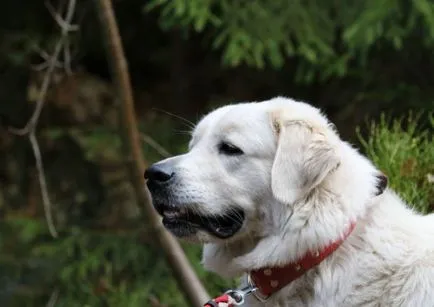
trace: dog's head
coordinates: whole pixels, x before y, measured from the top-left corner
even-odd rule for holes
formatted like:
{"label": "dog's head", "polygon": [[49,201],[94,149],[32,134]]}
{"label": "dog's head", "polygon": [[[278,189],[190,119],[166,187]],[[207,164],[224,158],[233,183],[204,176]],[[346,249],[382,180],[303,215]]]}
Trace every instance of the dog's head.
{"label": "dog's head", "polygon": [[268,224],[279,215],[279,211],[288,207],[307,196],[311,191],[323,183],[334,170],[339,167],[341,160],[339,148],[340,140],[332,127],[318,109],[307,104],[283,98],[276,98],[269,101],[232,105],[220,108],[209,114],[200,121],[193,133],[188,153],[156,163],[146,170],[145,177],[156,209],[162,216],[164,226],[177,236],[196,241],[211,242],[240,238],[245,235],[264,235]]}

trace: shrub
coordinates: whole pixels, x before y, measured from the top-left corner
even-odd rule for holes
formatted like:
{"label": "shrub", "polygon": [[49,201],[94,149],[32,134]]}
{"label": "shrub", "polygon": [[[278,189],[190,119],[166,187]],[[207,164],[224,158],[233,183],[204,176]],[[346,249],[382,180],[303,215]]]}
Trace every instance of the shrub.
{"label": "shrub", "polygon": [[415,116],[410,113],[407,117],[393,120],[388,119],[383,114],[378,122],[371,122],[369,126],[369,133],[367,137],[361,136],[360,129],[358,129],[359,138],[367,155],[389,178],[389,185],[411,206],[423,213],[433,212],[434,206],[434,146],[432,132],[434,125],[434,118],[433,114],[428,115],[428,127],[424,130],[419,123],[422,118],[422,114]]}

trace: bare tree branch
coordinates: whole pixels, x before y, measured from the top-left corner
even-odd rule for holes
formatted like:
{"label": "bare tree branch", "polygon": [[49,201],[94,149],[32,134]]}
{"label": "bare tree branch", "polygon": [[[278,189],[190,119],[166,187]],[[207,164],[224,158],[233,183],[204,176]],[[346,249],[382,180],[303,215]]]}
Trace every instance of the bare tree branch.
{"label": "bare tree branch", "polygon": [[54,19],[60,27],[62,30],[62,34],[63,32],[67,33],[71,31],[75,31],[78,30],[78,25],[75,25],[71,24],[72,17],[75,10],[75,0],[72,8],[71,5],[71,1],[68,3],[70,4],[67,9],[67,12],[72,12],[72,16],[67,14],[67,15],[65,19],[62,18],[59,14],[53,7],[49,1],[46,1],[45,3],[48,10]]}
{"label": "bare tree branch", "polygon": [[150,146],[156,151],[163,157],[167,158],[171,156],[171,154],[162,146],[152,138],[148,135],[142,133],[141,136],[142,140]]}
{"label": "bare tree branch", "polygon": [[50,85],[54,71],[58,66],[62,67],[59,60],[60,56],[63,50],[65,56],[65,66],[68,72],[70,59],[68,51],[64,50],[69,48],[68,39],[69,32],[78,29],[78,26],[71,24],[75,12],[76,0],[69,0],[65,17],[56,12],[49,2],[46,2],[46,6],[61,29],[61,35],[55,46],[53,53],[51,55],[42,49],[38,49],[40,56],[46,61],[35,68],[41,70],[45,70],[44,76],[37,101],[35,109],[31,117],[26,124],[24,128],[20,129],[9,127],[10,132],[21,136],[28,135],[35,158],[44,209],[45,216],[49,231],[52,236],[56,238],[58,235],[53,222],[51,201],[50,201],[40,149],[36,136],[36,129],[39,118],[43,108]]}
{"label": "bare tree branch", "polygon": [[54,307],[58,299],[59,294],[59,290],[57,289],[55,290],[54,290],[50,296],[49,301],[47,303],[46,307]]}
{"label": "bare tree branch", "polygon": [[149,298],[149,301],[152,307],[167,307],[167,305],[161,303],[155,296],[151,295]]}
{"label": "bare tree branch", "polygon": [[[47,51],[43,49],[38,46],[35,46],[34,48],[39,55],[44,61],[43,63],[36,65],[38,66],[40,66],[44,65],[45,67],[44,69],[48,68],[53,57]],[[56,57],[56,60],[54,64],[52,65],[55,65],[55,68],[61,68],[63,67],[63,63],[58,59]],[[38,69],[36,70],[41,70],[39,69]]]}
{"label": "bare tree branch", "polygon": [[57,237],[58,235],[53,222],[52,212],[51,207],[51,203],[48,192],[45,175],[41,154],[38,142],[36,138],[35,131],[30,131],[29,137],[33,152],[35,157],[36,163],[42,198],[44,206],[44,211],[47,223],[50,233],[53,237]]}
{"label": "bare tree branch", "polygon": [[[34,111],[30,119],[27,123],[24,128],[21,129],[11,128],[8,129],[15,134],[20,135],[26,135],[36,128],[37,123],[42,110],[44,105],[45,100],[51,81],[52,76],[57,64],[58,64],[58,60],[66,42],[70,31],[70,27],[65,26],[61,26],[61,36],[58,41],[51,56],[47,61],[48,65],[47,70],[46,70]],[[70,0],[68,4],[68,9],[66,15],[64,19],[56,13],[54,14],[57,19],[61,19],[63,23],[67,24],[71,24],[74,15],[76,3],[76,0]],[[47,7],[50,7],[50,4],[47,4]]]}
{"label": "bare tree branch", "polygon": [[110,0],[95,0],[98,6],[97,10],[100,16],[102,28],[107,50],[107,54],[118,95],[121,100],[122,121],[124,132],[122,140],[124,144],[127,157],[132,157],[132,163],[129,163],[132,182],[141,208],[146,214],[146,223],[152,226],[162,250],[163,249],[180,287],[184,293],[191,306],[202,306],[209,298],[208,294],[192,268],[178,241],[162,226],[161,219],[154,209],[151,203],[149,192],[144,184],[143,174],[145,167],[145,162],[141,150],[140,136],[138,130],[134,108],[133,97],[127,63],[124,54],[118,27],[116,21],[112,4]]}
{"label": "bare tree branch", "polygon": [[72,71],[71,66],[71,52],[70,48],[71,48],[70,40],[68,39],[66,39],[64,48],[64,52],[63,56],[64,60],[64,67],[66,74],[71,75]]}

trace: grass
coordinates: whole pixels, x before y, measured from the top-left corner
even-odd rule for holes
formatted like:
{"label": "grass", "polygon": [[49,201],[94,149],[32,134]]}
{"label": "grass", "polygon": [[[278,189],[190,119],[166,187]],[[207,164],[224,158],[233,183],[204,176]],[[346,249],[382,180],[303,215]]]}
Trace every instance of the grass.
{"label": "grass", "polygon": [[388,119],[385,115],[382,115],[379,121],[369,123],[369,136],[363,137],[358,129],[357,133],[367,156],[389,177],[389,185],[411,206],[422,213],[432,212],[434,209],[434,183],[432,178],[434,175],[434,148],[433,137],[434,119],[433,114],[427,114],[428,127],[422,128],[420,122],[426,122],[423,114],[415,115],[410,113],[408,116],[393,120]]}

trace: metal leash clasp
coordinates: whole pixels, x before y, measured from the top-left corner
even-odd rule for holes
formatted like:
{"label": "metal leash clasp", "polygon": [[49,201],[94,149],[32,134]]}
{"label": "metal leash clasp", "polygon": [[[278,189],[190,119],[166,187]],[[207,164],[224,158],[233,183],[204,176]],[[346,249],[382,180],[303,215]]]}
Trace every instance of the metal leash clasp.
{"label": "metal leash clasp", "polygon": [[257,290],[257,288],[251,284],[249,284],[245,287],[240,289],[232,289],[225,292],[225,294],[229,295],[230,297],[234,299],[235,302],[232,303],[233,305],[238,306],[244,304],[245,300],[245,297],[253,293]]}

